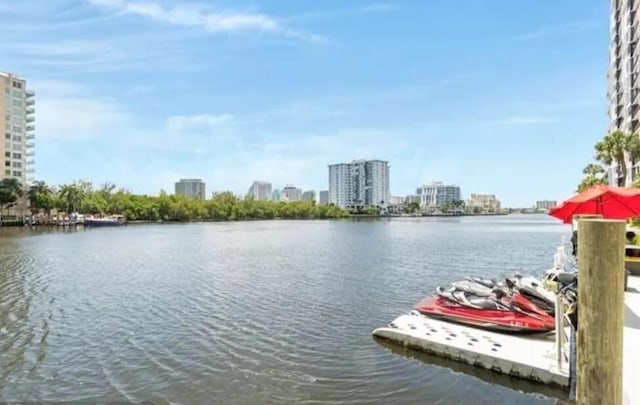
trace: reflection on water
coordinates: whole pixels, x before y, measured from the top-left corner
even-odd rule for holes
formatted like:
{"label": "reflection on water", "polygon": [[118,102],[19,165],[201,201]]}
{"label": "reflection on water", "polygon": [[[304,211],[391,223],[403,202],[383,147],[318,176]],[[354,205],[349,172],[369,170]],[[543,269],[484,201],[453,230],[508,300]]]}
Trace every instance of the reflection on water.
{"label": "reflection on water", "polygon": [[[540,274],[548,264],[561,237],[569,229],[541,216],[404,219],[373,221],[297,221],[131,226],[124,228],[63,232],[0,229],[0,401],[150,401],[154,403],[304,403],[477,404],[480,398],[487,403],[553,403],[548,397],[521,393],[541,390],[508,378],[487,378],[463,366],[446,365],[433,358],[421,363],[395,354],[371,340],[371,331],[410,310],[413,304],[442,284],[467,275],[500,277],[517,271]],[[542,389],[547,396],[562,395]]]}

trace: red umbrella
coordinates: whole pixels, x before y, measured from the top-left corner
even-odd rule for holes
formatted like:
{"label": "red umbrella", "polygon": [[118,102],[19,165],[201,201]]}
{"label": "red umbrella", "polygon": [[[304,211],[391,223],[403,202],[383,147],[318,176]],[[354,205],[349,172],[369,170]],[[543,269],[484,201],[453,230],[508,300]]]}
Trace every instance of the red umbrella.
{"label": "red umbrella", "polygon": [[606,219],[628,219],[636,217],[640,217],[640,188],[633,188],[615,187],[603,185],[597,185],[577,195],[557,206],[550,209],[549,215],[557,218],[568,224],[572,223],[573,215],[593,214],[600,215]]}

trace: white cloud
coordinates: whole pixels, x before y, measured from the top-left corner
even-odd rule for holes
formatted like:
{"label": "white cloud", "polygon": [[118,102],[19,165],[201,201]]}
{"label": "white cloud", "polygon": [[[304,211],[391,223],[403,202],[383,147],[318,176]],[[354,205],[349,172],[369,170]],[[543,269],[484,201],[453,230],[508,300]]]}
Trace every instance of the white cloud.
{"label": "white cloud", "polygon": [[502,125],[530,125],[551,123],[556,121],[556,119],[551,117],[535,116],[512,116],[508,117],[501,118],[484,121],[489,124]]}
{"label": "white cloud", "polygon": [[231,114],[222,114],[218,115],[212,114],[198,114],[200,115],[180,116],[173,116],[168,118],[167,123],[167,129],[170,131],[174,131],[183,132],[188,131],[209,130],[214,129],[222,124],[227,124],[234,120],[234,116]]}
{"label": "white cloud", "polygon": [[229,10],[214,11],[207,7],[200,5],[184,3],[166,6],[156,2],[148,1],[116,0],[87,0],[94,5],[113,9],[123,14],[135,15],[170,24],[180,26],[199,27],[211,33],[218,33],[250,31],[279,33],[294,39],[301,39],[316,42],[323,41],[327,39],[319,35],[309,34],[284,27],[279,19],[267,14],[255,12],[241,12]]}
{"label": "white cloud", "polygon": [[30,82],[30,87],[36,90],[36,125],[38,138],[51,139],[72,139],[77,140],[82,139],[95,138],[112,133],[117,127],[124,128],[131,122],[131,115],[122,110],[119,105],[109,100],[92,97],[89,90],[77,84],[60,81],[36,81]]}
{"label": "white cloud", "polygon": [[529,32],[518,35],[513,38],[516,41],[527,41],[534,40],[549,36],[559,35],[564,33],[583,32],[595,28],[597,25],[597,21],[586,19],[584,20],[571,21],[567,22],[543,27]]}

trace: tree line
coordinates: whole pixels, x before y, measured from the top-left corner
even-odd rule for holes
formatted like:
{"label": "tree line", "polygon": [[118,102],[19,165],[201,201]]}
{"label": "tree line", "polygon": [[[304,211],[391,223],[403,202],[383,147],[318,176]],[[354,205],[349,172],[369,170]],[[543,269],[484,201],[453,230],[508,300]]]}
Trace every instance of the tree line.
{"label": "tree line", "polygon": [[[608,133],[601,141],[596,143],[594,161],[586,166],[583,170],[584,177],[577,188],[577,192],[581,192],[595,185],[602,184],[608,184],[607,167],[613,166],[617,167],[617,186],[625,186],[628,174],[628,161],[634,164],[640,160],[640,135],[633,133],[628,133],[618,130]],[[634,184],[634,186],[639,186],[640,184]],[[624,158],[628,156],[628,160]]]}
{"label": "tree line", "polygon": [[241,199],[230,192],[219,193],[207,200],[195,200],[176,195],[170,195],[163,191],[157,196],[135,194],[123,189],[118,189],[113,183],[106,183],[96,188],[90,182],[78,181],[54,188],[42,181],[37,181],[24,191],[17,179],[5,179],[0,182],[0,210],[16,205],[21,198],[26,198],[33,213],[43,213],[49,216],[53,209],[69,213],[76,212],[83,214],[124,214],[128,220],[172,221],[211,220],[284,219],[321,219],[344,218],[351,216],[348,211],[334,205],[320,205],[307,201],[285,202],[258,201],[251,198]]}

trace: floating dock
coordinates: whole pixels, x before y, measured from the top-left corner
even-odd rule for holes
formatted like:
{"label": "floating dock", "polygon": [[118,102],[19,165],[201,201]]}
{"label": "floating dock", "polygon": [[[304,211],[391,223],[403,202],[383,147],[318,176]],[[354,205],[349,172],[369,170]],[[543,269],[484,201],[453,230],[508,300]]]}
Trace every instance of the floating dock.
{"label": "floating dock", "polygon": [[[571,382],[569,343],[563,343],[558,351],[555,332],[542,335],[513,335],[503,334],[434,319],[421,314],[415,311],[397,318],[387,326],[373,331],[374,336],[394,342],[401,345],[504,374],[558,387],[569,389]],[[625,405],[640,404],[640,325],[640,277],[631,276],[628,280],[628,288],[625,294],[624,361],[623,376],[623,385]]]}

